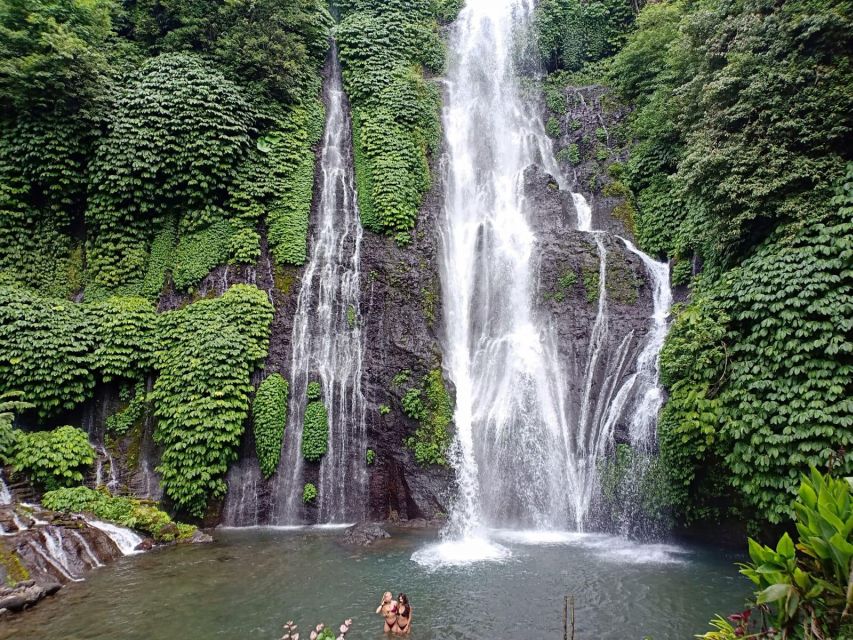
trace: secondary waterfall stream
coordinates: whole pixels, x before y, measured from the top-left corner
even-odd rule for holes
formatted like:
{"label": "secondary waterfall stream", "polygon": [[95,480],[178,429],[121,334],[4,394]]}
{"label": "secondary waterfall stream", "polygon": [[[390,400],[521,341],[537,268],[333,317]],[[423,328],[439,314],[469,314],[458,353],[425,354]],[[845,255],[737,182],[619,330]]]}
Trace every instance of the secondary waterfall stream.
{"label": "secondary waterfall stream", "polygon": [[[625,241],[625,248],[641,257],[654,284],[653,325],[642,348],[631,351],[631,333],[617,341],[617,348],[608,350],[610,331],[607,294],[607,251],[604,232],[594,230],[591,211],[582,195],[573,193],[578,230],[589,233],[599,256],[598,306],[582,371],[583,384],[570,384],[567,367],[561,362],[554,328],[537,308],[535,275],[537,239],[530,222],[532,205],[524,190],[524,171],[537,163],[568,192],[544,129],[538,105],[523,98],[515,63],[526,44],[534,9],[534,0],[468,0],[452,30],[444,121],[446,141],[445,214],[441,228],[446,370],[456,388],[456,440],[452,457],[460,489],[445,536],[451,540],[478,540],[476,545],[466,545],[466,560],[501,555],[501,548],[485,541],[485,529],[499,527],[582,530],[590,524],[590,511],[597,486],[597,465],[611,441],[615,424],[621,419],[630,421],[632,441],[654,442],[655,420],[663,398],[657,383],[657,356],[666,333],[670,302],[668,266],[658,264]],[[629,355],[637,352],[630,375],[619,385]]]}
{"label": "secondary waterfall stream", "polygon": [[336,51],[332,51],[331,71],[326,86],[327,118],[320,163],[322,189],[319,196],[315,226],[311,239],[310,258],[302,279],[292,334],[293,355],[290,376],[290,405],[275,505],[274,522],[278,524],[296,524],[304,521],[302,500],[304,465],[301,448],[308,382],[320,381],[329,426],[328,449],[322,460],[318,486],[318,522],[337,523],[364,519],[366,514],[365,423],[365,402],[362,390],[362,367],[363,353],[360,302],[360,249],[363,232],[357,206],[351,155],[351,127]]}

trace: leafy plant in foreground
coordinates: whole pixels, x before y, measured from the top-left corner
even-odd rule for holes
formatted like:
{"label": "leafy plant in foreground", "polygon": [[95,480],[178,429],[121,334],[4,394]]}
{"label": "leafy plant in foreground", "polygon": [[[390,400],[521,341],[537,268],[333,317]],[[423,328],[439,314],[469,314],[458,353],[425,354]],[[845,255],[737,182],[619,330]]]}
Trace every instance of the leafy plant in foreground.
{"label": "leafy plant in foreground", "polygon": [[835,479],[812,468],[808,476],[803,476],[798,497],[793,506],[799,540],[796,545],[786,532],[774,548],[749,540],[750,563],[742,565],[741,573],[750,579],[756,587],[755,599],[748,610],[727,619],[717,617],[713,623],[717,630],[698,637],[707,640],[733,640],[737,638],[751,638],[771,640],[837,640],[848,637],[853,628],[853,564],[853,481]]}

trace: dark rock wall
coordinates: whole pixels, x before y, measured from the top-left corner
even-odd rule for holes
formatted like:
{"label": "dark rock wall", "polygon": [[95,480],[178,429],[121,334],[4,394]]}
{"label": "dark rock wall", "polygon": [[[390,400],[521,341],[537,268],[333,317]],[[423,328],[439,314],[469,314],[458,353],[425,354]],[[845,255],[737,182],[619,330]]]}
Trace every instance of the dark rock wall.
{"label": "dark rock wall", "polygon": [[[369,518],[432,519],[449,510],[454,475],[449,468],[419,466],[403,442],[418,426],[403,414],[401,400],[409,385],[394,386],[394,376],[407,370],[414,385],[430,370],[441,367],[441,303],[438,223],[442,209],[439,161],[434,162],[436,181],[425,201],[409,246],[399,247],[393,239],[365,231],[362,247],[361,283],[364,344],[363,385],[367,406],[367,446],[377,454],[369,471]],[[582,278],[585,272],[598,269],[599,259],[592,236],[575,230],[576,216],[570,194],[558,191],[555,181],[533,166],[526,177],[527,194],[535,204],[534,228],[541,244],[538,261],[539,311],[553,324],[572,385],[572,396],[580,393],[590,333],[596,317],[598,303],[590,301]],[[251,283],[266,291],[275,307],[269,354],[264,369],[255,375],[255,383],[274,371],[289,377],[293,321],[303,268],[276,266],[263,239],[259,263],[251,267],[222,265],[213,271],[189,294],[168,289],[158,304],[161,311],[179,308],[198,299],[219,296],[235,283]],[[118,408],[117,390],[105,386],[80,418],[95,440],[105,444],[101,472],[121,490],[156,499],[163,495],[155,471],[160,454],[153,441],[154,421],[150,416],[126,436],[112,442],[104,432],[105,417]],[[610,235],[604,239],[608,254],[609,350],[625,339],[633,357],[650,325],[651,293],[641,261]],[[624,113],[603,108],[604,89],[589,87],[566,90],[575,96],[569,111],[562,120],[563,134],[556,147],[590,140],[602,126],[613,131]],[[248,514],[235,519],[241,524],[269,523],[276,478],[264,482],[256,462],[251,428],[248,423],[239,458],[228,478],[234,490],[250,494]],[[610,215],[621,200],[602,195],[608,181],[606,165],[587,156],[579,166],[561,164],[578,189],[590,199],[596,228],[629,236],[625,222]],[[213,505],[208,523],[220,521],[222,505]],[[562,286],[561,279],[570,270],[576,279],[570,287]],[[581,129],[569,131],[569,122],[582,123]],[[631,373],[626,367],[617,372],[620,379]],[[312,226],[317,219],[316,200],[312,212]]]}

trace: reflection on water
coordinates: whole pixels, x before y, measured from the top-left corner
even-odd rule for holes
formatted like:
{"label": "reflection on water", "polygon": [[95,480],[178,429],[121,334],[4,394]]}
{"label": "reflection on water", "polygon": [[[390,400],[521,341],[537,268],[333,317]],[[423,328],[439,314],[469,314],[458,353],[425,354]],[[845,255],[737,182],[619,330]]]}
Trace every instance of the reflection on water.
{"label": "reflection on water", "polygon": [[707,620],[715,613],[736,610],[749,590],[732,563],[738,559],[720,551],[671,545],[641,545],[613,537],[555,532],[490,532],[491,544],[504,550],[503,560],[458,566],[424,566],[417,561],[436,549],[437,539],[432,532],[401,532],[369,549],[350,549],[337,543],[340,531],[254,529],[219,531],[214,545],[166,549],[121,560],[95,572],[83,583],[70,585],[28,613],[0,622],[0,639],[127,640],[276,640],[286,619],[295,619],[304,630],[317,621],[338,624],[347,616],[355,620],[350,640],[382,639],[381,620],[372,614],[383,590],[408,591],[414,610],[413,640],[562,637],[561,603],[565,594],[575,595],[578,640],[641,640],[646,634],[658,640],[681,640],[706,630]]}

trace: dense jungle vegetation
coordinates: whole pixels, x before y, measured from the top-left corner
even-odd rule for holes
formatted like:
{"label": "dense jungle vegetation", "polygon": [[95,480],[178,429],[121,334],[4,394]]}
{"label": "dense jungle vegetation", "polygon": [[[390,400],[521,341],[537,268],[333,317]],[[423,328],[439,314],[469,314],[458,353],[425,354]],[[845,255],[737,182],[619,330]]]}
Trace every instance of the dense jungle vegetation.
{"label": "dense jungle vegetation", "polygon": [[735,517],[778,524],[789,519],[801,474],[812,465],[844,475],[853,474],[853,341],[853,177],[850,97],[853,93],[853,4],[848,1],[687,0],[639,3],[623,0],[542,0],[536,19],[542,60],[551,73],[546,82],[547,102],[557,118],[570,107],[562,87],[601,84],[611,89],[611,107],[631,110],[617,134],[628,161],[601,164],[605,194],[627,197],[628,223],[645,252],[674,261],[674,281],[690,286],[690,302],[676,307],[676,319],[662,355],[662,380],[670,394],[660,420],[660,461],[670,482],[654,504],[671,506],[683,523]]}
{"label": "dense jungle vegetation", "polygon": [[[95,456],[81,430],[63,425],[106,384],[118,386],[123,408],[107,418],[108,438],[131,434],[149,414],[157,419],[155,438],[164,451],[159,469],[168,499],[181,512],[199,517],[225,492],[224,473],[234,459],[250,413],[263,474],[275,473],[286,416],[288,381],[274,372],[255,390],[249,379],[266,358],[273,310],[267,295],[251,285],[237,285],[215,300],[197,293],[200,282],[218,265],[256,265],[266,249],[277,284],[293,280],[287,269],[305,263],[317,144],[323,132],[322,72],[333,32],[338,40],[347,91],[352,102],[361,211],[365,227],[408,243],[422,199],[431,182],[428,156],[440,142],[438,88],[428,76],[443,72],[444,48],[437,29],[456,16],[461,4],[452,0],[344,0],[331,7],[323,0],[240,0],[224,3],[201,0],[0,0],[0,321],[0,397],[25,429],[0,422],[0,458],[47,490],[81,483]],[[327,430],[324,405],[316,396],[306,412],[305,459],[316,460],[325,453]]]}

